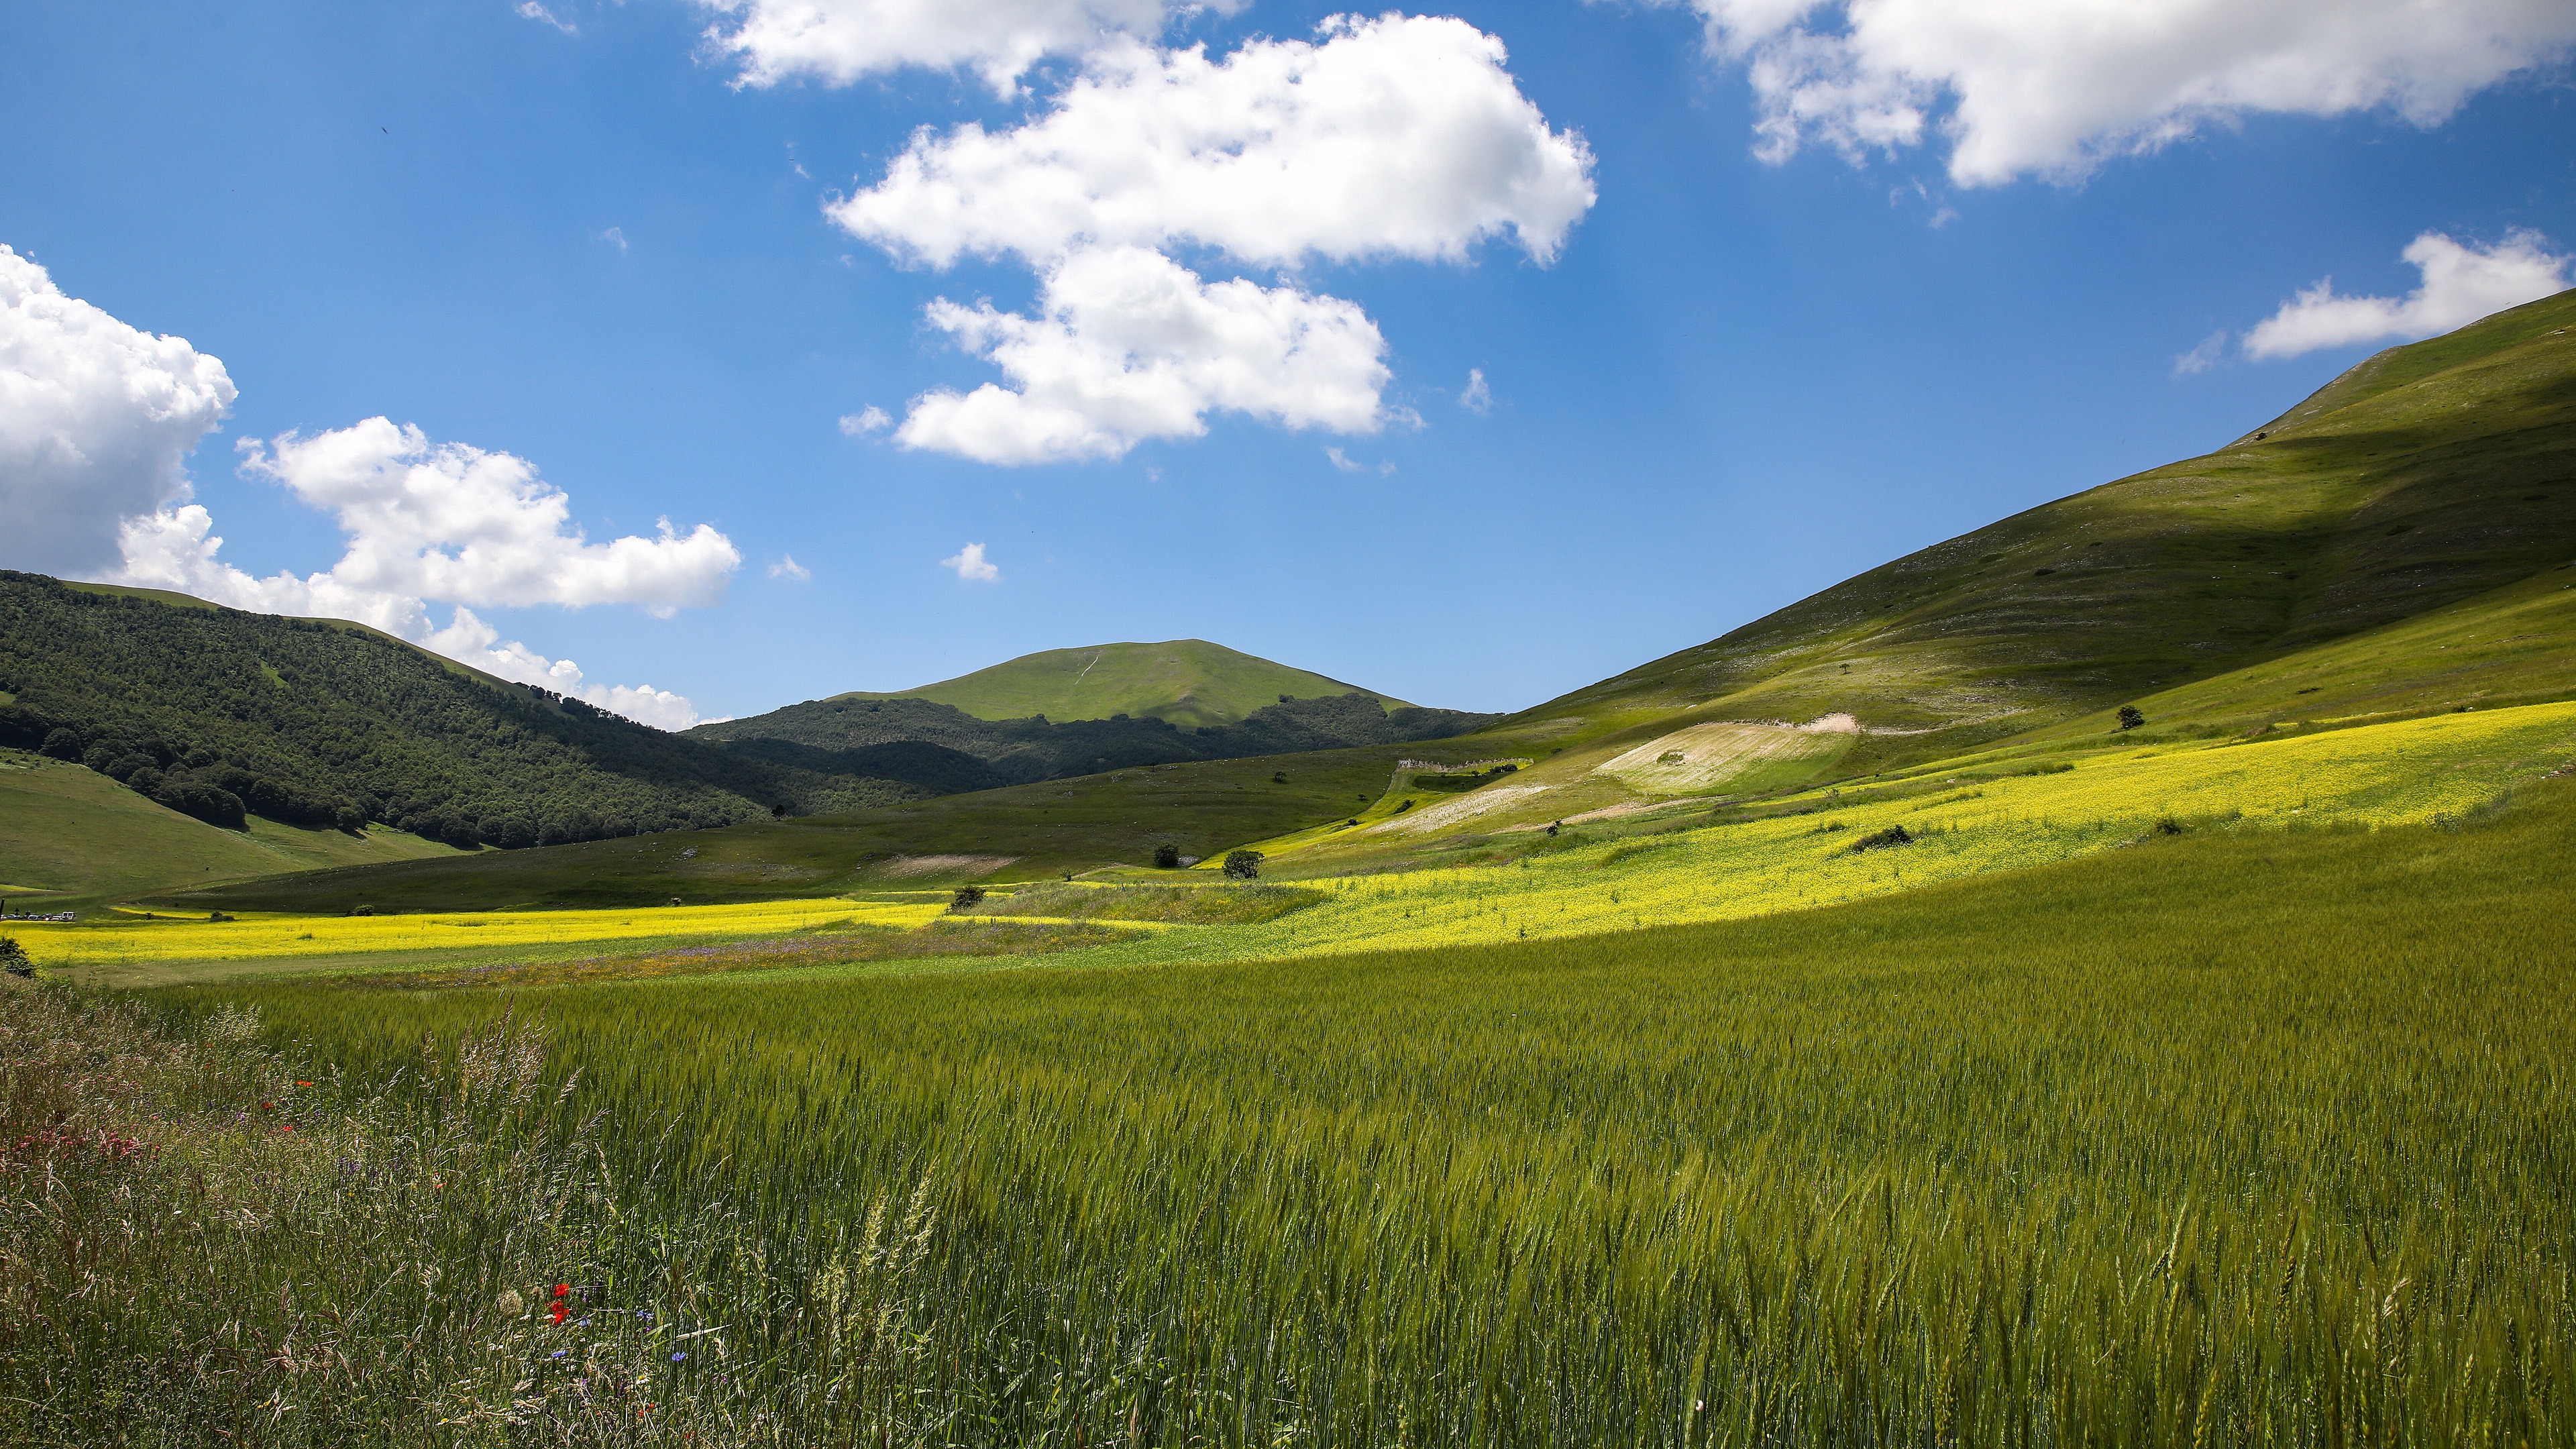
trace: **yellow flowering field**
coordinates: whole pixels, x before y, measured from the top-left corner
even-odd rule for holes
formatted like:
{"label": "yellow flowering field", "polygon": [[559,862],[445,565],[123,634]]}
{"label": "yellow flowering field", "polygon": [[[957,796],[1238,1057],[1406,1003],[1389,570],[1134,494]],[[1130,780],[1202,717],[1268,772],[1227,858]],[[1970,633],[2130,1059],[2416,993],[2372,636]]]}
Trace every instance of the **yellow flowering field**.
{"label": "yellow flowering field", "polygon": [[[1274,924],[1221,930],[1179,929],[1155,940],[1105,948],[1092,959],[1199,959],[1291,956],[1595,933],[1655,925],[1747,917],[1867,897],[1997,870],[2033,866],[2137,842],[2168,820],[2186,832],[2417,824],[2474,811],[2519,781],[2558,767],[2576,755],[2576,703],[2432,717],[2271,741],[2173,745],[2093,755],[2062,774],[1973,779],[1896,798],[1816,791],[1781,803],[1807,813],[1584,846],[1506,866],[1480,865],[1315,881],[1335,898]],[[1898,825],[1913,839],[1899,847],[1854,852],[1855,842]]]}
{"label": "yellow flowering field", "polygon": [[180,960],[284,959],[474,947],[553,946],[671,937],[746,937],[786,933],[839,922],[911,928],[942,915],[943,902],[859,902],[836,898],[739,904],[615,909],[340,916],[247,914],[225,922],[130,913],[72,924],[10,924],[32,952],[49,965],[133,964]]}

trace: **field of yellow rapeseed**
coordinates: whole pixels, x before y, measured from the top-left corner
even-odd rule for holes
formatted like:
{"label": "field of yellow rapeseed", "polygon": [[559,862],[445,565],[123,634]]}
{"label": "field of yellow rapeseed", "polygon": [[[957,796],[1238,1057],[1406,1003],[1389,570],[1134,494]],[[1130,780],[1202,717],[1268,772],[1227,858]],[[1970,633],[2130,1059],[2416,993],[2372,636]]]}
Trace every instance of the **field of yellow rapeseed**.
{"label": "field of yellow rapeseed", "polygon": [[361,916],[246,915],[222,922],[127,912],[92,922],[12,925],[33,955],[48,965],[128,965],[157,962],[313,958],[473,947],[544,947],[676,937],[738,938],[773,935],[837,923],[913,928],[939,916],[945,907],[938,901],[884,903],[821,899],[723,905],[584,910]]}
{"label": "field of yellow rapeseed", "polygon": [[[1103,959],[1241,959],[1494,942],[1741,918],[1871,897],[1984,873],[2039,865],[2140,841],[2167,821],[2186,832],[2379,827],[2461,816],[2576,755],[2576,703],[2432,717],[2284,739],[2215,745],[2169,745],[2093,757],[2060,774],[1958,780],[1955,787],[1896,799],[1820,791],[1781,802],[1806,813],[1583,846],[1506,865],[1420,870],[1319,881],[1333,899],[1271,925],[1216,931],[1178,930],[1158,939],[1105,948]],[[1855,842],[1900,825],[1911,839],[1902,847],[1854,851]]]}

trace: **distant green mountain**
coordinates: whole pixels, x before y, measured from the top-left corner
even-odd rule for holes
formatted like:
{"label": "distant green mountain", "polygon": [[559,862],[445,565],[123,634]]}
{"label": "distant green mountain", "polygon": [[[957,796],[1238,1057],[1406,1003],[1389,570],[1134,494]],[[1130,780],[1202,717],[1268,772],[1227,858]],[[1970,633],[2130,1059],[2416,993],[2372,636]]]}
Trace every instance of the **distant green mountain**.
{"label": "distant green mountain", "polygon": [[[357,624],[250,614],[178,595],[65,583],[41,576],[0,571],[0,743],[83,765],[174,812],[238,831],[258,817],[290,825],[358,832],[371,821],[460,847],[554,843],[767,818],[780,807],[799,813],[895,803],[927,792],[899,782],[751,758],[649,728],[571,699],[500,680]],[[23,862],[0,857],[0,880],[28,873]]]}
{"label": "distant green mountain", "polygon": [[1055,721],[1041,716],[984,721],[952,705],[911,698],[839,697],[791,706],[761,716],[698,726],[688,735],[793,769],[892,777],[940,794],[1084,775],[1133,766],[1242,758],[1446,738],[1484,727],[1499,716],[1400,705],[1391,709],[1364,692],[1275,701],[1232,723],[1185,728],[1152,716],[1120,714],[1108,719]]}
{"label": "distant green mountain", "polygon": [[1240,722],[1257,711],[1283,700],[1364,693],[1401,708],[1405,701],[1201,640],[1190,639],[1151,643],[1118,643],[1031,653],[951,680],[893,693],[850,692],[827,701],[914,699],[949,705],[978,719],[997,721],[1042,717],[1050,721],[1105,720],[1121,715],[1158,718],[1184,729]]}

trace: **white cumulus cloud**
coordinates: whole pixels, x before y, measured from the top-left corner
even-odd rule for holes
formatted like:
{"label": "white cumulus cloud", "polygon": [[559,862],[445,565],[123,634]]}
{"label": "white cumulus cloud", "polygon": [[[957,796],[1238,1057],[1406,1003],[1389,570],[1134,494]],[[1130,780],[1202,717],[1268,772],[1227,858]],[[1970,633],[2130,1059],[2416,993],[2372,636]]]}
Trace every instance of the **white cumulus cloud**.
{"label": "white cumulus cloud", "polygon": [[0,244],[0,563],[52,574],[88,574],[112,568],[119,557],[119,528],[125,517],[149,513],[189,495],[183,459],[227,414],[237,393],[219,358],[197,352],[185,339],[142,332],[87,302],[64,295],[41,265]]}
{"label": "white cumulus cloud", "polygon": [[1357,305],[1295,285],[1207,278],[1171,258],[1179,247],[1204,248],[1245,265],[1289,269],[1309,258],[1463,260],[1480,241],[1506,237],[1539,262],[1551,261],[1595,197],[1590,153],[1579,135],[1552,130],[1509,73],[1502,43],[1461,21],[1394,15],[1326,20],[1315,41],[1253,40],[1224,57],[1113,40],[1027,123],[997,132],[975,125],[919,133],[877,184],[826,208],[839,225],[904,260],[943,268],[966,256],[1017,256],[1041,275],[1041,297],[1030,315],[939,299],[926,310],[930,323],[1003,371],[1009,384],[921,394],[894,435],[900,443],[1000,464],[1116,458],[1146,438],[1198,436],[1209,411],[1238,411],[1293,427],[1369,433],[1396,417],[1382,406],[1384,338]]}
{"label": "white cumulus cloud", "polygon": [[1232,14],[1242,0],[1214,0],[1196,4],[1175,0],[699,0],[719,17],[705,34],[710,49],[738,60],[740,83],[761,88],[796,79],[839,85],[906,67],[975,70],[997,94],[1010,95],[1019,77],[1045,56],[1087,53],[1114,36],[1152,39],[1176,17],[1201,9]]}
{"label": "white cumulus cloud", "polygon": [[1236,410],[1295,427],[1371,432],[1381,424],[1380,390],[1387,376],[1380,333],[1356,305],[1339,299],[1238,279],[1209,283],[1155,251],[1120,247],[1075,252],[1047,271],[1036,317],[940,300],[929,309],[930,320],[969,350],[997,364],[1016,387],[985,384],[968,393],[937,389],[914,400],[896,438],[903,446],[948,452],[990,463],[1021,464],[1118,457],[1146,438],[1199,436],[1208,410]]}
{"label": "white cumulus cloud", "polygon": [[245,440],[243,472],[280,482],[305,502],[334,512],[349,540],[347,552],[330,574],[352,587],[481,605],[625,603],[665,617],[681,606],[719,603],[741,555],[724,535],[704,523],[682,536],[664,519],[655,538],[628,536],[598,545],[571,522],[568,495],[540,480],[532,463],[458,443],[432,443],[419,428],[378,417],[338,430],[307,436],[284,434],[265,445]]}
{"label": "white cumulus cloud", "polygon": [[1554,131],[1509,75],[1503,43],[1458,19],[1391,16],[1327,20],[1319,42],[1256,40],[1215,61],[1201,48],[1161,50],[1130,42],[1105,51],[1033,121],[996,133],[973,124],[917,135],[879,182],[828,209],[840,225],[898,255],[944,267],[963,254],[1015,253],[1034,262],[1085,245],[1207,245],[1251,264],[1289,265],[1307,256],[1460,259],[1477,240],[1508,234],[1535,259],[1549,260],[1596,197],[1590,152],[1578,134]]}
{"label": "white cumulus cloud", "polygon": [[986,545],[980,542],[971,542],[964,545],[958,554],[940,561],[940,566],[954,570],[961,581],[982,582],[998,582],[1001,576],[998,566],[988,561],[985,553]]}
{"label": "white cumulus cloud", "polygon": [[2419,235],[2401,255],[2421,272],[2422,284],[2403,298],[2336,295],[2329,277],[2304,290],[2244,336],[2243,346],[2251,358],[2283,358],[2326,348],[2397,338],[2410,340],[2441,334],[2497,312],[2567,290],[2571,257],[2550,252],[2547,239],[2535,231],[2516,230],[2491,249],[2461,244],[2438,232]]}
{"label": "white cumulus cloud", "polygon": [[1853,156],[1919,146],[1937,134],[1950,142],[1948,173],[1961,185],[1997,185],[2028,174],[2073,179],[2111,156],[2145,152],[2254,113],[2333,115],[2385,106],[2419,126],[2441,122],[2471,94],[2509,75],[2552,62],[2576,42],[2576,7],[2559,0],[2333,0],[2329,3],[2247,3],[2243,0],[1688,0],[1705,18],[1711,51],[1746,65],[1758,106],[1756,153],[1776,161],[1814,140]]}

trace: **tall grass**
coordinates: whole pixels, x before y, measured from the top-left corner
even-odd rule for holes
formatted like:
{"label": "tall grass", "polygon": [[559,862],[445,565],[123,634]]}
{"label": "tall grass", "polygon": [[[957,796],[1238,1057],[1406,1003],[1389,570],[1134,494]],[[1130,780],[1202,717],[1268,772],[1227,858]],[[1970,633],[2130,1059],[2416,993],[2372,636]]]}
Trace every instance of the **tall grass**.
{"label": "tall grass", "polygon": [[[697,1285],[693,1321],[726,1322],[744,1377],[671,1384],[665,1401],[752,1406],[703,1433],[954,1444],[2566,1444],[2576,1439],[2576,1034],[2563,872],[2576,804],[2551,781],[2492,824],[2179,841],[1832,910],[1619,936],[1208,968],[775,983],[746,977],[537,992],[568,1101],[607,1113],[596,1141],[616,1222],[717,1226],[614,1237],[613,1282]],[[506,1008],[498,997],[257,989],[181,997],[194,1010],[256,1002],[280,1039],[376,1081],[417,1059],[419,1035],[488,1032]],[[864,1394],[831,1390],[832,1262],[870,1260],[903,1240],[892,1353],[871,1350]],[[882,1224],[926,1182],[912,1230]]]}

